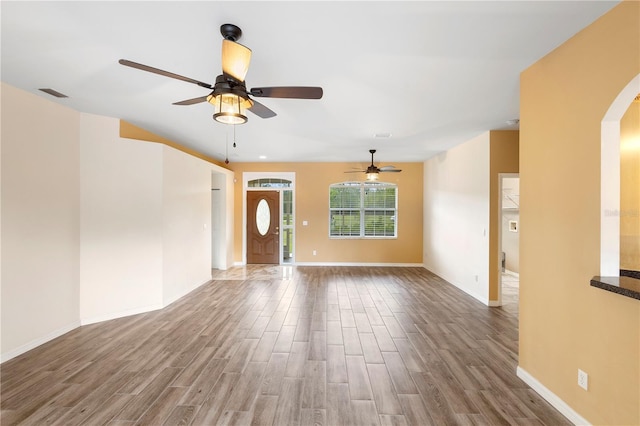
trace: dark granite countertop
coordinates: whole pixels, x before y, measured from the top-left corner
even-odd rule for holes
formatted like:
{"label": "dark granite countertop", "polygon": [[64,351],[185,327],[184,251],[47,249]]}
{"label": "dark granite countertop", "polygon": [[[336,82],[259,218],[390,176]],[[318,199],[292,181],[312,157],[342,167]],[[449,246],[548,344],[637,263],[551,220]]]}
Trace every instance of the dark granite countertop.
{"label": "dark granite countertop", "polygon": [[609,291],[640,300],[640,280],[629,276],[611,277],[607,277],[595,276],[590,280],[591,286],[597,287]]}

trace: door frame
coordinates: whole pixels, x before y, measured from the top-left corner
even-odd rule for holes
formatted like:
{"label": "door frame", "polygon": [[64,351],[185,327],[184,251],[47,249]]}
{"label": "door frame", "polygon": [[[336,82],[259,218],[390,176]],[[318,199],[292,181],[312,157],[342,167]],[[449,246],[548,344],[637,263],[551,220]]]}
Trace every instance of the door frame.
{"label": "door frame", "polygon": [[[498,173],[498,222],[498,239],[497,243],[498,251],[498,298],[496,306],[502,306],[502,290],[503,284],[501,266],[503,234],[502,232],[503,206],[503,178],[520,178],[520,173]],[[518,248],[520,245],[518,242]]]}
{"label": "door frame", "polygon": [[[279,264],[283,264],[283,243],[282,239],[284,235],[283,222],[282,189],[292,190],[292,205],[294,221],[293,225],[294,239],[296,235],[295,226],[296,219],[295,204],[295,172],[243,172],[242,177],[242,264],[247,266],[247,192],[252,190],[269,191],[277,191],[279,195],[280,223],[279,224],[280,233],[279,248]],[[248,182],[259,178],[264,178],[285,179],[291,182],[291,186],[286,188],[269,187],[257,188],[248,188]],[[294,242],[293,255],[293,264],[295,264],[295,255],[296,245]]]}

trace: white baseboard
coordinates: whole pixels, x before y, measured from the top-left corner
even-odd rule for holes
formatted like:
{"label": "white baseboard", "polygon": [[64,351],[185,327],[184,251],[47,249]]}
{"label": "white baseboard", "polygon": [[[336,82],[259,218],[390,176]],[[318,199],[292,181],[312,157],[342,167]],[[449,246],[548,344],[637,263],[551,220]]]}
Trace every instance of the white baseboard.
{"label": "white baseboard", "polygon": [[15,349],[0,355],[0,363],[3,363],[60,336],[81,326],[97,323],[138,314],[145,313],[161,309],[167,306],[190,293],[199,287],[211,281],[211,276],[208,279],[194,286],[190,289],[182,294],[176,296],[163,305],[157,304],[134,308],[126,310],[114,312],[87,318],[82,318],[78,321],[64,327],[58,329],[39,338],[33,340]]}
{"label": "white baseboard", "polygon": [[[377,267],[424,267],[423,263],[374,263],[352,262],[297,262],[291,265],[296,266],[354,266]],[[288,266],[286,263],[280,266]]]}
{"label": "white baseboard", "polygon": [[153,311],[164,308],[161,304],[155,304],[153,305],[143,306],[121,311],[113,312],[101,315],[88,318],[82,318],[79,325],[87,325],[111,320]]}
{"label": "white baseboard", "polygon": [[488,302],[488,306],[491,307],[498,307],[502,306],[502,303],[500,301],[494,300],[489,300]]}
{"label": "white baseboard", "polygon": [[[479,295],[472,292],[471,290],[460,285],[453,280],[450,279],[443,275],[437,273],[430,269],[426,265],[423,267],[433,274],[444,280],[448,283],[459,289],[480,302],[487,306],[491,306],[492,301],[489,300],[488,297],[483,297]],[[499,305],[492,305],[495,306],[501,306]]]}
{"label": "white baseboard", "polygon": [[63,327],[57,329],[39,338],[33,340],[21,346],[0,355],[0,363],[3,363],[24,353],[52,340],[69,332],[80,326],[80,321],[74,322]]}
{"label": "white baseboard", "polygon": [[164,302],[163,308],[168,306],[200,287],[205,284],[211,282],[212,278],[210,275],[209,278],[193,286],[180,294],[176,295],[173,297]]}
{"label": "white baseboard", "polygon": [[[423,263],[376,263],[354,262],[297,262],[293,263],[285,263],[278,265],[273,266],[360,266],[383,267],[424,267]],[[243,262],[234,262],[233,266],[236,267],[247,266],[247,264]]]}
{"label": "white baseboard", "polygon": [[566,403],[531,375],[519,366],[517,368],[517,376],[521,379],[562,414],[575,425],[591,425],[588,421],[581,416]]}

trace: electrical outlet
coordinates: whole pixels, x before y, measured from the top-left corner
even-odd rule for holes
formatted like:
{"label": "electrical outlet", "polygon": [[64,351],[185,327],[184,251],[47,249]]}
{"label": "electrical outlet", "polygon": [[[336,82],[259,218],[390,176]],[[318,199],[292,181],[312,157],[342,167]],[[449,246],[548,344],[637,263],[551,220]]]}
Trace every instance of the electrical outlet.
{"label": "electrical outlet", "polygon": [[317,251],[315,250],[313,250],[313,256],[316,256],[317,255]]}
{"label": "electrical outlet", "polygon": [[580,369],[578,369],[578,385],[585,390],[588,390],[588,374]]}

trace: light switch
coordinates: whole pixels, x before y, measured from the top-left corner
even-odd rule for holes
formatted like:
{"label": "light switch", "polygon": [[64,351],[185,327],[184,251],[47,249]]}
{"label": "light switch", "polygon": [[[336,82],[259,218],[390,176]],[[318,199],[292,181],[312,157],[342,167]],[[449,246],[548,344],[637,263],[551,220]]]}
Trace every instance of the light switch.
{"label": "light switch", "polygon": [[308,221],[304,220],[303,220],[302,224],[303,226],[307,226],[308,225]]}

